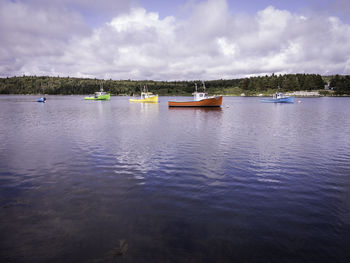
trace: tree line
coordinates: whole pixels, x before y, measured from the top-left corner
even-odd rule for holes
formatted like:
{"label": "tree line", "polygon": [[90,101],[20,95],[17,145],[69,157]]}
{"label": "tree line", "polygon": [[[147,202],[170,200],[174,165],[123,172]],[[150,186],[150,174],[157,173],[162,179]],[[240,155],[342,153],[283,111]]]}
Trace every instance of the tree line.
{"label": "tree line", "polygon": [[335,94],[338,95],[344,95],[342,94],[350,95],[350,76],[344,76],[336,75],[330,79],[329,86],[334,89]]}
{"label": "tree line", "polygon": [[[91,94],[99,90],[101,84],[105,91],[115,95],[138,95],[142,87],[147,86],[148,90],[159,95],[190,95],[194,90],[194,83],[198,84],[200,90],[202,86],[200,80],[194,81],[176,81],[128,80],[107,80],[80,78],[41,76],[16,76],[14,77],[0,78],[0,94],[44,94],[55,95],[59,94],[66,95],[75,95]],[[350,94],[350,76],[342,76],[338,75],[323,77],[317,74],[293,74],[277,75],[273,74],[269,76],[264,76],[225,80],[224,79],[205,81],[206,91],[211,94],[238,95],[245,93],[246,95],[269,94],[278,91],[282,92],[303,90],[307,91],[314,90],[324,90],[325,84],[329,84],[335,95]]]}

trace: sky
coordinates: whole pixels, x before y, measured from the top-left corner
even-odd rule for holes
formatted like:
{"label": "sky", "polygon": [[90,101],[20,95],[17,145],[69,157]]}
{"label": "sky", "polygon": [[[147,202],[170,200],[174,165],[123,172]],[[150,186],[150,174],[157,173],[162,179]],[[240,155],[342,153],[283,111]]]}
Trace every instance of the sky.
{"label": "sky", "polygon": [[339,74],[350,74],[350,1],[346,0],[199,0],[98,0],[0,0],[0,77],[22,76],[23,75],[75,77],[112,79],[153,80],[195,80],[230,79],[261,75],[307,73],[326,75]]}

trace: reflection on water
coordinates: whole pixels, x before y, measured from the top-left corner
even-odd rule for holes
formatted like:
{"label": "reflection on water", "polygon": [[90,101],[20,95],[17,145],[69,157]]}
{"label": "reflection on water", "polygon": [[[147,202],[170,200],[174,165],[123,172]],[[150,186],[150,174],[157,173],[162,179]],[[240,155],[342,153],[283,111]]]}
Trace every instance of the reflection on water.
{"label": "reflection on water", "polygon": [[302,103],[287,105],[263,104],[256,98],[234,98],[224,97],[223,108],[168,108],[167,101],[173,98],[159,97],[159,104],[131,103],[124,97],[112,97],[110,101],[84,101],[78,96],[48,96],[46,104],[36,104],[34,96],[1,96],[0,101],[0,262],[9,262],[262,262],[347,262],[350,257],[347,247],[350,231],[350,201],[348,197],[350,166],[350,106],[348,98],[301,99]]}
{"label": "reflection on water", "polygon": [[141,113],[150,114],[147,116],[156,116],[158,115],[159,107],[158,103],[139,103],[135,105],[135,104],[130,105],[130,108],[136,111],[139,110],[140,110]]}
{"label": "reflection on water", "polygon": [[169,107],[169,110],[182,111],[192,111],[205,112],[218,111],[222,111],[222,108],[220,107]]}

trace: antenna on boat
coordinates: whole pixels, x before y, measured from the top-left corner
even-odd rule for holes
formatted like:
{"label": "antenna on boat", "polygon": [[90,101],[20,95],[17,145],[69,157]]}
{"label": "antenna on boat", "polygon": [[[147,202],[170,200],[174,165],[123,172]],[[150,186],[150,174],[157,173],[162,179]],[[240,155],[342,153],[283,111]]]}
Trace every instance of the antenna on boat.
{"label": "antenna on boat", "polygon": [[206,89],[204,81],[202,81],[203,87],[204,92],[205,92],[205,88]]}
{"label": "antenna on boat", "polygon": [[195,92],[197,92],[197,83],[195,83]]}

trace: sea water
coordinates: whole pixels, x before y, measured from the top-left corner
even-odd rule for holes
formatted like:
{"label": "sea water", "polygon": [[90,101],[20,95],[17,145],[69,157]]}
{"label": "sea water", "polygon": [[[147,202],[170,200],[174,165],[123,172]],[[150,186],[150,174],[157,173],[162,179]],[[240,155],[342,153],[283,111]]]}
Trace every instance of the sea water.
{"label": "sea water", "polygon": [[47,96],[47,103],[36,103],[36,96],[0,96],[0,262],[251,262],[350,262],[350,98],[297,98],[294,104],[264,104],[257,98],[224,97],[222,107],[218,109],[190,108],[168,108],[167,101],[191,99],[176,97],[159,97],[159,104],[130,103],[127,97],[111,97],[111,101],[84,101],[82,96]]}

